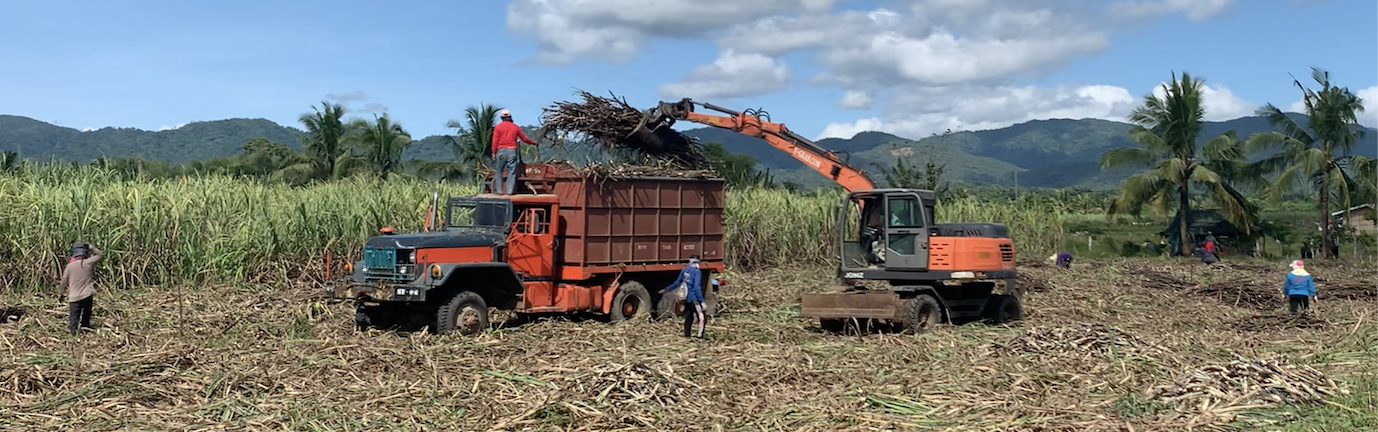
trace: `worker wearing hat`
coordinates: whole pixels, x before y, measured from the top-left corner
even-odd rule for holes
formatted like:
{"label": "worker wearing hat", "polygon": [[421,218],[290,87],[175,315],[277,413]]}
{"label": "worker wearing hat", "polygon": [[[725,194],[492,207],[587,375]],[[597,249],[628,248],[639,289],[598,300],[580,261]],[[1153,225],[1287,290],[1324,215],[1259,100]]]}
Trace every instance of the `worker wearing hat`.
{"label": "worker wearing hat", "polygon": [[[515,124],[509,110],[504,109],[499,112],[501,121],[494,129],[492,133],[491,151],[494,157],[494,172],[493,192],[508,195],[513,194],[521,164],[520,153],[518,149],[519,141],[532,145],[538,144],[526,136],[521,127]],[[504,182],[504,169],[507,173]]]}
{"label": "worker wearing hat", "polygon": [[1304,311],[1316,300],[1317,293],[1313,278],[1304,268],[1303,260],[1295,260],[1289,266],[1293,269],[1284,277],[1283,292],[1289,301],[1289,313],[1296,314],[1299,310]]}
{"label": "worker wearing hat", "polygon": [[697,322],[696,337],[703,338],[705,323],[704,301],[702,281],[702,273],[699,267],[699,258],[696,254],[690,258],[688,264],[681,270],[677,279],[658,293],[663,294],[672,289],[683,289],[685,305],[684,337],[691,337],[691,330]]}
{"label": "worker wearing hat", "polygon": [[85,242],[79,241],[72,245],[71,256],[62,273],[60,284],[69,306],[68,331],[75,336],[81,328],[89,328],[93,309],[94,283],[94,265],[102,259],[103,255],[99,249]]}

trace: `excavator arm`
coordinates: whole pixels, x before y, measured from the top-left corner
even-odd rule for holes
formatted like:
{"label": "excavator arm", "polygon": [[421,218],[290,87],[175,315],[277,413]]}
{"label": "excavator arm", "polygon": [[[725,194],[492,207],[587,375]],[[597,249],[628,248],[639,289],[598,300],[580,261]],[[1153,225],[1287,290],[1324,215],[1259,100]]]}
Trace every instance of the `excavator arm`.
{"label": "excavator arm", "polygon": [[[678,102],[660,102],[656,108],[646,111],[643,120],[628,138],[652,141],[656,139],[654,131],[672,126],[675,121],[687,121],[730,130],[749,136],[761,138],[774,147],[785,152],[821,174],[833,180],[849,192],[876,189],[875,183],[865,171],[850,165],[835,153],[791,131],[783,124],[761,119],[758,114],[750,111],[744,113],[685,98]],[[726,115],[707,114],[695,112],[695,104]]]}

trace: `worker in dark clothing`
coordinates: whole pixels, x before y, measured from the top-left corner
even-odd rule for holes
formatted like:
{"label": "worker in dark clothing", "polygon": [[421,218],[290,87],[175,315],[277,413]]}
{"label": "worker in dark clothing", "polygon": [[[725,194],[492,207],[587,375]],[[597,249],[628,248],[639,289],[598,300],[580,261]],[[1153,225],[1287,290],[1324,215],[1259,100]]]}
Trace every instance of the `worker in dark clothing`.
{"label": "worker in dark clothing", "polygon": [[69,307],[68,331],[73,335],[77,335],[80,328],[89,328],[93,309],[93,297],[95,292],[94,281],[94,265],[102,259],[103,255],[99,249],[87,243],[78,241],[71,247],[71,258],[62,272],[60,285]]}
{"label": "worker in dark clothing", "polygon": [[[504,108],[500,113],[501,122],[493,128],[491,150],[494,156],[494,172],[493,192],[505,195],[513,195],[519,171],[521,166],[520,153],[518,149],[519,141],[532,145],[536,145],[512,119],[511,113]],[[504,170],[506,175],[504,180]]]}
{"label": "worker in dark clothing", "polygon": [[1293,270],[1286,275],[1283,286],[1283,292],[1289,301],[1289,313],[1296,314],[1300,310],[1304,312],[1309,307],[1310,303],[1315,301],[1317,294],[1313,278],[1304,268],[1303,260],[1295,260],[1290,265]]}
{"label": "worker in dark clothing", "polygon": [[696,337],[703,338],[705,324],[704,301],[702,281],[702,274],[699,268],[699,256],[693,256],[679,274],[677,279],[658,293],[662,295],[673,289],[683,289],[685,294],[685,308],[684,337],[691,337],[691,328],[697,323]]}

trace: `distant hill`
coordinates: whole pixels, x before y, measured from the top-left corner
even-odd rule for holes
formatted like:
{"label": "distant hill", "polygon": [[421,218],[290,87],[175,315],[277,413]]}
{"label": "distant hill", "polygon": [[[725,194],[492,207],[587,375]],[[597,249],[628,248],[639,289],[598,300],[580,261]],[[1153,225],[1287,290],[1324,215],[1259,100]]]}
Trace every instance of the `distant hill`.
{"label": "distant hill", "polygon": [[[831,150],[851,153],[853,165],[878,174],[873,177],[880,180],[876,163],[886,168],[894,164],[887,155],[892,145],[914,148],[913,162],[921,164],[932,151],[940,162],[948,162],[947,175],[950,180],[971,184],[998,184],[1037,187],[1077,187],[1100,188],[1113,187],[1136,170],[1125,168],[1102,172],[1098,162],[1100,155],[1110,149],[1135,145],[1128,137],[1131,124],[1095,119],[1052,119],[1026,122],[999,129],[970,132],[957,132],[945,137],[928,137],[915,141],[880,132],[861,132],[849,139],[831,138],[819,140],[819,144]],[[816,174],[784,152],[778,151],[762,140],[719,129],[700,128],[684,131],[702,142],[720,141],[730,152],[754,156],[763,168],[770,168],[776,177],[810,185],[828,184],[828,179]],[[1232,129],[1243,139],[1256,132],[1270,131],[1271,127],[1263,117],[1246,117],[1222,122],[1206,122],[1202,140]],[[1378,158],[1378,131],[1363,127],[1364,139],[1355,145],[1353,154]],[[1305,122],[1305,116],[1293,115],[1294,119]]]}
{"label": "distant hill", "polygon": [[[1112,187],[1135,171],[1126,169],[1102,173],[1097,158],[1108,149],[1134,145],[1127,137],[1130,124],[1094,119],[1073,120],[1059,119],[1032,121],[994,130],[954,133],[944,137],[927,137],[916,141],[881,132],[861,132],[848,139],[834,138],[820,140],[818,144],[842,154],[850,163],[873,173],[876,180],[902,155],[921,167],[931,156],[936,162],[947,164],[947,179],[968,184],[998,184],[1037,187]],[[100,157],[121,158],[136,157],[180,163],[238,154],[249,140],[262,137],[300,150],[303,131],[264,119],[232,119],[190,123],[174,130],[150,131],[131,128],[106,128],[85,132],[18,116],[0,115],[0,151],[17,151],[27,158],[88,162]],[[775,178],[808,186],[830,185],[828,180],[762,140],[715,128],[701,128],[684,131],[701,142],[720,142],[731,152],[756,157],[760,168],[770,169]],[[454,156],[444,136],[430,136],[415,140],[402,159],[449,160]],[[1233,129],[1242,137],[1271,128],[1262,117],[1247,117],[1223,122],[1207,122],[1203,139]],[[539,150],[544,157],[562,157],[581,160],[597,153],[583,147],[555,148],[544,146]],[[1365,137],[1354,148],[1356,154],[1378,158],[1378,130],[1364,128]],[[1304,123],[1305,116],[1293,115]]]}
{"label": "distant hill", "polygon": [[189,123],[179,128],[154,132],[132,128],[116,128],[110,127],[85,132],[18,116],[0,115],[0,151],[19,151],[23,157],[44,160],[54,157],[63,160],[86,162],[103,156],[115,158],[141,156],[145,158],[179,163],[239,153],[244,144],[253,138],[264,138],[284,144],[294,149],[300,149],[300,130],[283,126],[265,119],[232,119]]}

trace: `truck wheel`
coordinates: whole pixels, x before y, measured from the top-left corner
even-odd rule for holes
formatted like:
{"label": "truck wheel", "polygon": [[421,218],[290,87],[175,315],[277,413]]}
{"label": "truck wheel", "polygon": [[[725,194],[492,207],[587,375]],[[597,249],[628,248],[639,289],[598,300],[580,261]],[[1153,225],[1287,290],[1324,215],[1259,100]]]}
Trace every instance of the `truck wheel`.
{"label": "truck wheel", "polygon": [[436,316],[435,333],[440,334],[446,334],[456,331],[465,336],[471,335],[484,331],[488,326],[488,308],[481,296],[471,291],[463,291],[454,295],[437,310]]}
{"label": "truck wheel", "polygon": [[941,311],[937,300],[929,294],[921,294],[912,298],[901,301],[901,315],[900,320],[904,329],[915,334],[922,334],[937,326],[941,319]]}
{"label": "truck wheel", "polygon": [[667,319],[671,319],[682,316],[684,311],[684,302],[680,301],[673,291],[661,296],[656,308],[656,318],[662,320]]}
{"label": "truck wheel", "polygon": [[1022,319],[1022,309],[1017,297],[1008,295],[995,295],[992,302],[994,307],[990,314],[991,322],[995,324],[1003,324],[1008,322],[1017,321]]}
{"label": "truck wheel", "polygon": [[646,319],[650,314],[650,295],[644,286],[640,282],[630,281],[620,286],[613,299],[611,311],[611,322],[618,322],[630,319]]}

